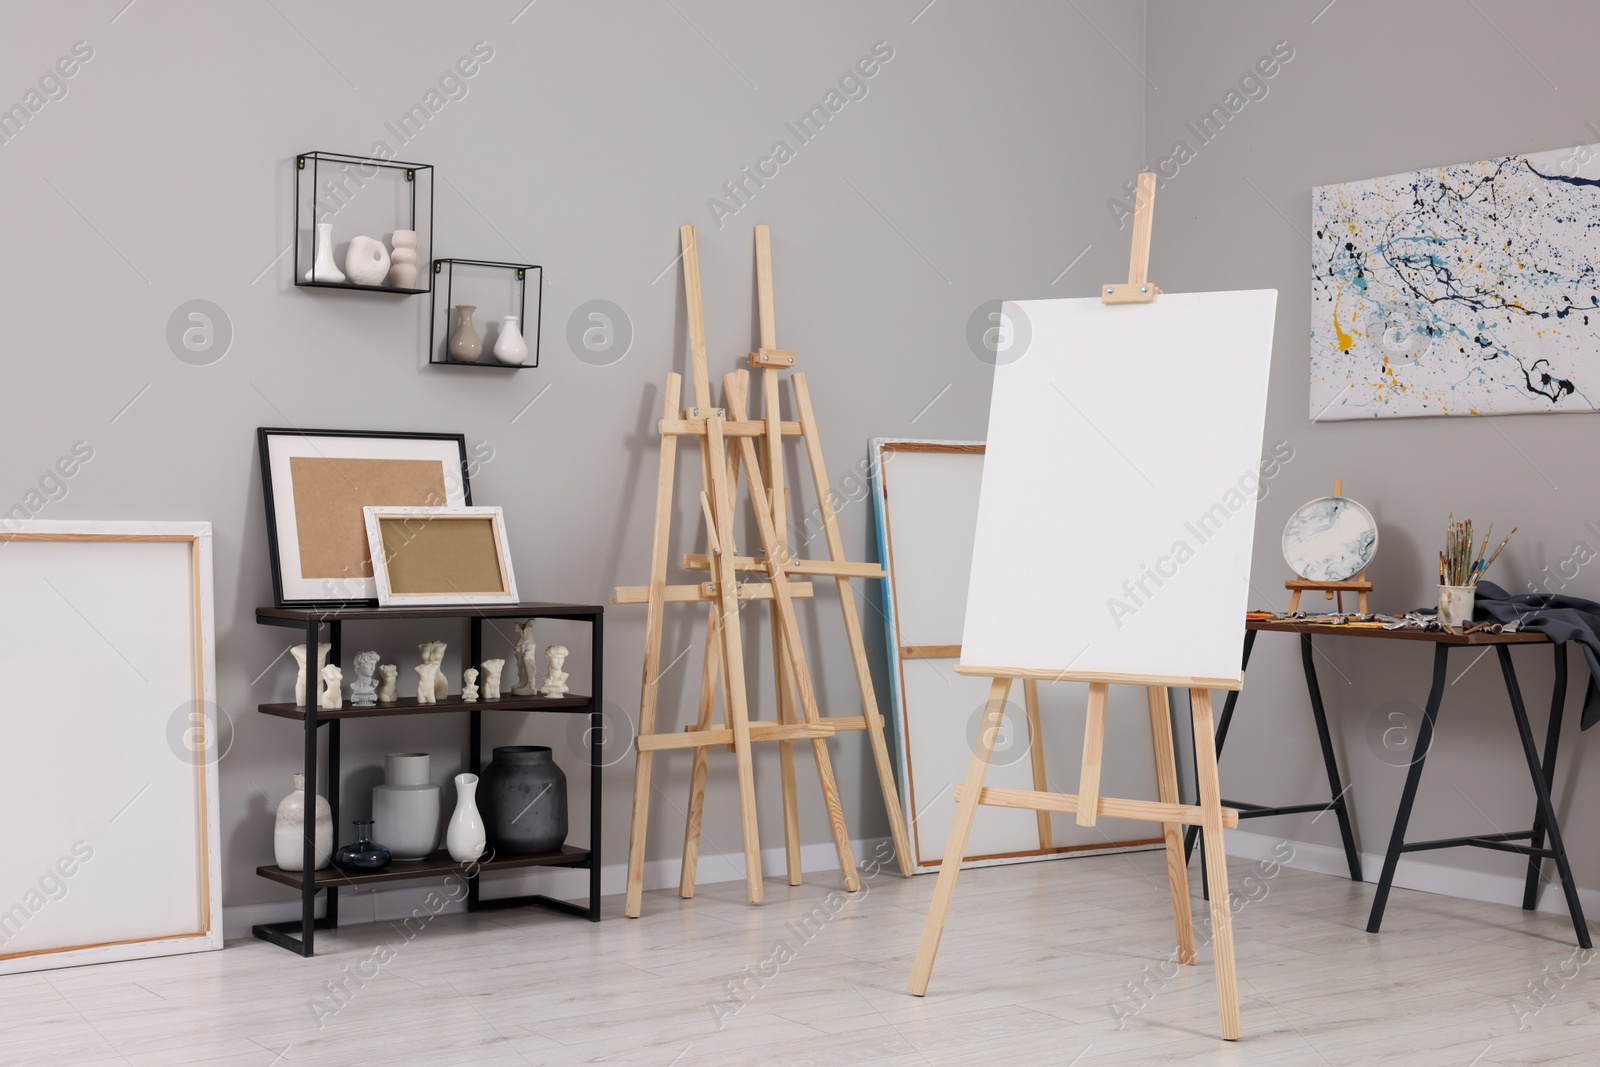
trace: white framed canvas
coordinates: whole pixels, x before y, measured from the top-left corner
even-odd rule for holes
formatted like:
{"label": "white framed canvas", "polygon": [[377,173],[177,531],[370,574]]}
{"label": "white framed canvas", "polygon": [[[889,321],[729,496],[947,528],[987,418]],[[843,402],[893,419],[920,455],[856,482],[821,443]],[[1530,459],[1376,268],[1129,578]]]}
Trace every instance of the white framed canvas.
{"label": "white framed canvas", "polygon": [[513,604],[519,602],[501,507],[367,507],[363,509],[379,602],[382,606],[424,606]]}
{"label": "white framed canvas", "polygon": [[[964,780],[991,680],[956,674],[986,447],[981,442],[875,439],[870,444],[879,555],[887,571],[883,596],[890,683],[890,737],[915,872],[931,873],[940,866],[956,813],[954,790]],[[1088,695],[1082,683],[1038,684],[1042,737],[1030,736],[1022,686],[1012,688],[985,783],[994,788],[1034,789],[1032,751],[1039,746],[1049,788],[1072,793],[1080,770],[1084,723],[1081,711]],[[972,867],[1092,855],[1161,845],[1145,823],[1102,817],[1095,827],[1079,827],[1070,813],[1047,813],[1048,841],[1033,811],[981,807],[967,842],[963,866]],[[1112,693],[1114,711],[1127,699],[1132,714],[1111,714],[1102,774],[1105,788],[1121,795],[1144,796],[1157,792],[1149,723],[1143,692]]]}
{"label": "white framed canvas", "polygon": [[1019,341],[996,367],[961,652],[961,667],[1002,676],[1010,669],[1051,672],[1053,678],[1238,689],[1276,300],[1273,290],[1160,295],[1150,304],[1106,305],[1097,298],[1006,302],[1003,308]]}
{"label": "white framed canvas", "polygon": [[1594,286],[1600,239],[1592,220],[1600,209],[1600,144],[1524,154],[1317,187],[1312,190],[1312,281],[1310,417],[1315,421],[1387,417],[1592,412],[1600,405],[1600,301]]}
{"label": "white framed canvas", "polygon": [[217,949],[223,945],[217,771],[223,743],[215,699],[211,526],[208,522],[58,522],[34,520],[0,534],[0,646],[14,669],[8,672],[7,744],[0,748],[0,794],[7,812],[5,863],[0,865],[0,974]]}

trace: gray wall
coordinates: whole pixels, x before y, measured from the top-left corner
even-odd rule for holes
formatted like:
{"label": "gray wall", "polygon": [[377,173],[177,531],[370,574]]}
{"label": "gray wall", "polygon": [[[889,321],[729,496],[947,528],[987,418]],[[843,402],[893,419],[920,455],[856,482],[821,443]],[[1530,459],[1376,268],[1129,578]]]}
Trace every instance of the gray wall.
{"label": "gray wall", "polygon": [[[1291,509],[1345,479],[1345,492],[1373,509],[1383,542],[1372,570],[1376,610],[1399,611],[1427,604],[1434,593],[1434,556],[1449,512],[1520,529],[1490,577],[1516,591],[1572,553],[1575,541],[1595,542],[1597,475],[1585,457],[1596,441],[1592,415],[1311,422],[1307,419],[1311,186],[1594,141],[1600,76],[1582,50],[1600,27],[1600,12],[1591,5],[1425,2],[1397,4],[1373,0],[1189,3],[1159,1],[1149,4],[1146,160],[1154,166],[1179,138],[1196,143],[1183,124],[1206,112],[1276,40],[1290,41],[1295,56],[1270,83],[1267,97],[1251,103],[1162,190],[1158,199],[1151,277],[1171,290],[1275,287],[1280,293],[1266,440],[1289,442],[1295,450],[1259,506],[1253,602],[1286,608],[1279,534]],[[1438,739],[1427,766],[1410,836],[1430,837],[1528,826],[1534,804],[1494,655],[1454,655]],[[1321,643],[1317,663],[1365,852],[1383,851],[1405,772],[1378,756],[1391,711],[1413,716],[1427,694],[1431,657],[1425,647],[1332,638]],[[1315,799],[1322,774],[1294,638],[1262,635],[1222,766],[1227,795],[1267,803]],[[1589,846],[1582,820],[1600,798],[1600,785],[1582,773],[1593,739],[1580,735],[1576,721],[1586,672],[1574,662],[1559,772],[1558,808],[1573,816],[1569,837],[1581,885],[1600,886],[1600,856]],[[1552,675],[1548,649],[1515,654],[1541,743]],[[1523,866],[1514,856],[1457,850],[1412,858],[1514,876]],[[1298,817],[1253,825],[1260,832],[1337,845],[1335,820]],[[1585,570],[1565,591],[1600,597],[1600,578]]]}
{"label": "gray wall", "polygon": [[[646,576],[660,381],[685,363],[677,226],[698,225],[712,367],[732,370],[754,338],[752,225],[773,226],[779,341],[806,360],[836,485],[876,435],[982,436],[989,374],[964,342],[967,317],[985,299],[1075,294],[1121,273],[1126,252],[1102,201],[1141,161],[1143,6],[894,2],[760,5],[702,0],[616,4],[507,0],[446,5],[106,3],[12,6],[0,45],[0,101],[18,101],[80,40],[93,51],[0,149],[11,402],[0,425],[5,461],[4,508],[21,501],[74,442],[88,441],[94,458],[39,508],[38,518],[210,519],[215,525],[219,699],[234,728],[221,771],[226,903],[283,899],[252,867],[271,859],[272,805],[287,793],[300,748],[296,728],[253,709],[291,694],[290,634],[257,626],[252,612],[271,597],[254,429],[258,425],[459,431],[494,455],[474,480],[475,500],[506,507],[520,587],[528,597],[593,603]],[[546,264],[543,366],[514,374],[425,367],[426,299],[298,290],[290,284],[294,153],[315,148],[365,153],[380,138],[399,156],[438,167],[436,253]],[[706,200],[781,137],[878,40],[893,46],[893,60],[741,210],[718,227]],[[346,729],[348,815],[361,815],[383,751],[431,749],[440,781],[460,764],[461,721],[416,717]],[[614,300],[632,320],[632,350],[607,368],[581,363],[565,342],[569,315],[592,299]],[[165,339],[169,315],[192,298],[218,303],[234,331],[227,356],[205,367],[178,360]],[[606,683],[624,735],[638,704],[643,609],[612,610]],[[819,692],[830,713],[858,708],[835,605],[826,593],[814,608]],[[850,824],[858,838],[887,832],[862,737],[833,745]],[[481,40],[494,54],[405,146],[386,130]],[[688,756],[659,759],[651,856],[677,855]],[[668,722],[688,720],[700,612],[683,608],[668,629],[667,660],[695,646],[668,678]],[[606,775],[606,862],[623,861],[632,761],[618,737]],[[719,757],[711,777],[705,851],[736,851],[739,838],[731,765]],[[460,651],[465,629],[350,629],[346,650],[374,647],[405,658],[415,642],[439,635]],[[494,721],[489,740],[551,743],[572,776],[584,770],[564,727]],[[775,754],[759,760],[765,845],[780,845]],[[841,516],[851,554],[872,557],[868,504],[857,500]],[[1178,282],[1177,209],[1157,239],[1166,278]],[[814,780],[804,775],[806,840],[827,841]],[[569,643],[575,680],[587,677],[582,633],[549,628],[539,638]],[[1281,175],[1285,198],[1302,197],[1309,177]],[[585,795],[575,793],[574,835],[587,831]],[[1283,406],[1299,387],[1296,370],[1274,388]],[[860,609],[877,646],[880,618],[870,602]],[[1480,147],[1467,141],[1436,156],[1472,158]],[[752,654],[754,685],[770,681],[760,650]],[[680,530],[696,531],[696,511],[682,508]],[[1295,478],[1318,463],[1309,447]]]}

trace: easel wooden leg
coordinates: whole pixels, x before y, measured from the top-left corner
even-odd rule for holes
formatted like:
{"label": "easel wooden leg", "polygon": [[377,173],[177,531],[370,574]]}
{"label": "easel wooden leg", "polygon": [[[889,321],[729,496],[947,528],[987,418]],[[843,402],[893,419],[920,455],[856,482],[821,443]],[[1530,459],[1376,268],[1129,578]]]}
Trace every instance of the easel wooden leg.
{"label": "easel wooden leg", "polygon": [[713,509],[720,549],[716,554],[722,645],[721,654],[727,677],[726,715],[733,734],[739,790],[748,898],[754,904],[764,900],[745,677],[737,595],[737,574],[733,561],[736,551],[733,533],[733,504],[726,476],[728,470],[722,417],[713,415],[707,422]]}
{"label": "easel wooden leg", "polygon": [[[676,463],[676,437],[662,438],[658,471],[658,493],[654,523],[639,727],[640,735],[654,734],[657,702],[668,547],[673,504],[672,489]],[[650,796],[652,752],[637,751],[628,860],[625,912],[626,917],[640,917],[642,906],[643,867]],[[681,394],[681,375],[668,374],[663,418],[676,418]]]}
{"label": "easel wooden leg", "polygon": [[[1166,822],[1162,825],[1178,949],[1179,962],[1185,965],[1193,965],[1196,960],[1182,823]],[[1175,804],[1180,803],[1177,780],[1175,751],[1169,709],[1167,688],[1151,685],[1147,690],[1159,799],[1163,803]]]}
{"label": "easel wooden leg", "polygon": [[[698,747],[694,753],[680,882],[680,896],[686,899],[694,896],[709,754],[709,747]],[[720,635],[718,607],[714,603],[709,607],[697,729],[704,730],[712,726],[717,680],[720,671],[719,658]]]}
{"label": "easel wooden leg", "polygon": [[[794,742],[779,742],[781,785],[783,802],[788,885],[799,886],[803,881]],[[794,706],[794,686],[792,666],[782,639],[780,613],[774,601],[771,613],[771,629],[778,716],[780,723],[792,724],[800,721]]]}
{"label": "easel wooden leg", "polygon": [[1079,826],[1092,826],[1096,825],[1099,796],[1099,784],[1103,754],[1105,718],[1109,684],[1102,682],[1091,682],[1089,686],[1088,711],[1086,722],[1080,782],[1078,793],[1079,801],[1076,821]]}
{"label": "easel wooden leg", "polygon": [[1214,741],[1214,726],[1209,689],[1191,689],[1198,784],[1201,804],[1210,896],[1209,904],[1222,1036],[1228,1040],[1238,1040],[1241,1034],[1230,905],[1218,770]]}
{"label": "easel wooden leg", "polygon": [[[911,847],[885,736],[885,725],[877,704],[850,578],[838,576],[836,581],[845,627],[862,703],[867,733],[886,810],[899,868],[903,876],[910,877],[914,874]],[[841,562],[847,559],[837,521],[817,424],[804,374],[795,372],[791,377],[803,439],[817,494],[830,558]]]}
{"label": "easel wooden leg", "polygon": [[[1029,732],[1029,739],[1034,789],[1041,792],[1048,790],[1041,731],[1038,697],[1037,680],[1027,679],[1023,681],[1026,715]],[[1036,813],[1037,817],[1040,847],[1043,851],[1053,849],[1053,832],[1050,813],[1041,809]]]}
{"label": "easel wooden leg", "polygon": [[1003,714],[1012,680],[1006,676],[993,679],[978,743],[965,778],[949,840],[945,851],[908,988],[914,996],[925,995],[982,791],[984,781],[997,735],[1003,724]]}

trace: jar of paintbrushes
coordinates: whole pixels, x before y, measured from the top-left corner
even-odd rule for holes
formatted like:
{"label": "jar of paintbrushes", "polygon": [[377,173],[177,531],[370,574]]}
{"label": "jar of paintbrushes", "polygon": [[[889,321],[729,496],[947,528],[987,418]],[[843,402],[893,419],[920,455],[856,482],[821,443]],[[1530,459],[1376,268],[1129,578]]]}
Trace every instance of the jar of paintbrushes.
{"label": "jar of paintbrushes", "polygon": [[1452,514],[1448,527],[1446,545],[1440,552],[1439,577],[1438,621],[1446,629],[1457,630],[1470,625],[1474,614],[1476,585],[1515,533],[1516,528],[1500,542],[1493,553],[1486,555],[1493,528],[1492,523],[1489,532],[1474,552],[1472,520],[1455,521]]}

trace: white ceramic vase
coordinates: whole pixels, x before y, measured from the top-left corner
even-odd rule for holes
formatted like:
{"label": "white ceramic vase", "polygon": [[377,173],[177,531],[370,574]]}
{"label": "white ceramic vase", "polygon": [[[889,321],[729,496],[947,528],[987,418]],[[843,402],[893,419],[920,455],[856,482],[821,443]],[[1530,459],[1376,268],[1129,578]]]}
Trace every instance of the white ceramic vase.
{"label": "white ceramic vase", "polygon": [[[274,840],[275,859],[278,866],[285,871],[302,871],[306,798],[304,774],[298,773],[293,776],[295,790],[278,807],[275,821]],[[324,869],[330,865],[334,846],[331,810],[325,798],[318,794],[315,798],[314,826],[316,870]]]}
{"label": "white ceramic vase", "polygon": [[493,347],[493,354],[500,363],[508,365],[521,365],[526,361],[529,350],[519,328],[518,316],[508,315],[503,317],[499,335]]}
{"label": "white ceramic vase", "polygon": [[438,847],[441,818],[441,788],[430,781],[430,757],[426,752],[389,753],[385,758],[385,781],[374,788],[372,796],[372,813],[375,826],[374,839],[389,849],[394,860],[415,860],[427,857]]}
{"label": "white ceramic vase", "polygon": [[347,281],[346,277],[337,265],[334,254],[334,244],[331,223],[318,223],[316,227],[314,264],[304,277],[308,281],[343,283]]}
{"label": "white ceramic vase", "polygon": [[486,834],[484,822],[476,806],[475,794],[479,780],[478,775],[463,773],[455,776],[454,780],[457,790],[457,803],[446,833],[446,848],[452,859],[458,863],[470,863],[480,858],[486,846]]}
{"label": "white ceramic vase", "polygon": [[391,266],[388,283],[393,287],[405,289],[415,288],[418,275],[417,238],[415,231],[409,230],[395,230],[391,238],[392,251],[390,256]]}
{"label": "white ceramic vase", "polygon": [[345,272],[354,284],[370,286],[382,286],[390,270],[390,254],[381,241],[365,236],[357,236],[350,241],[345,259]]}

